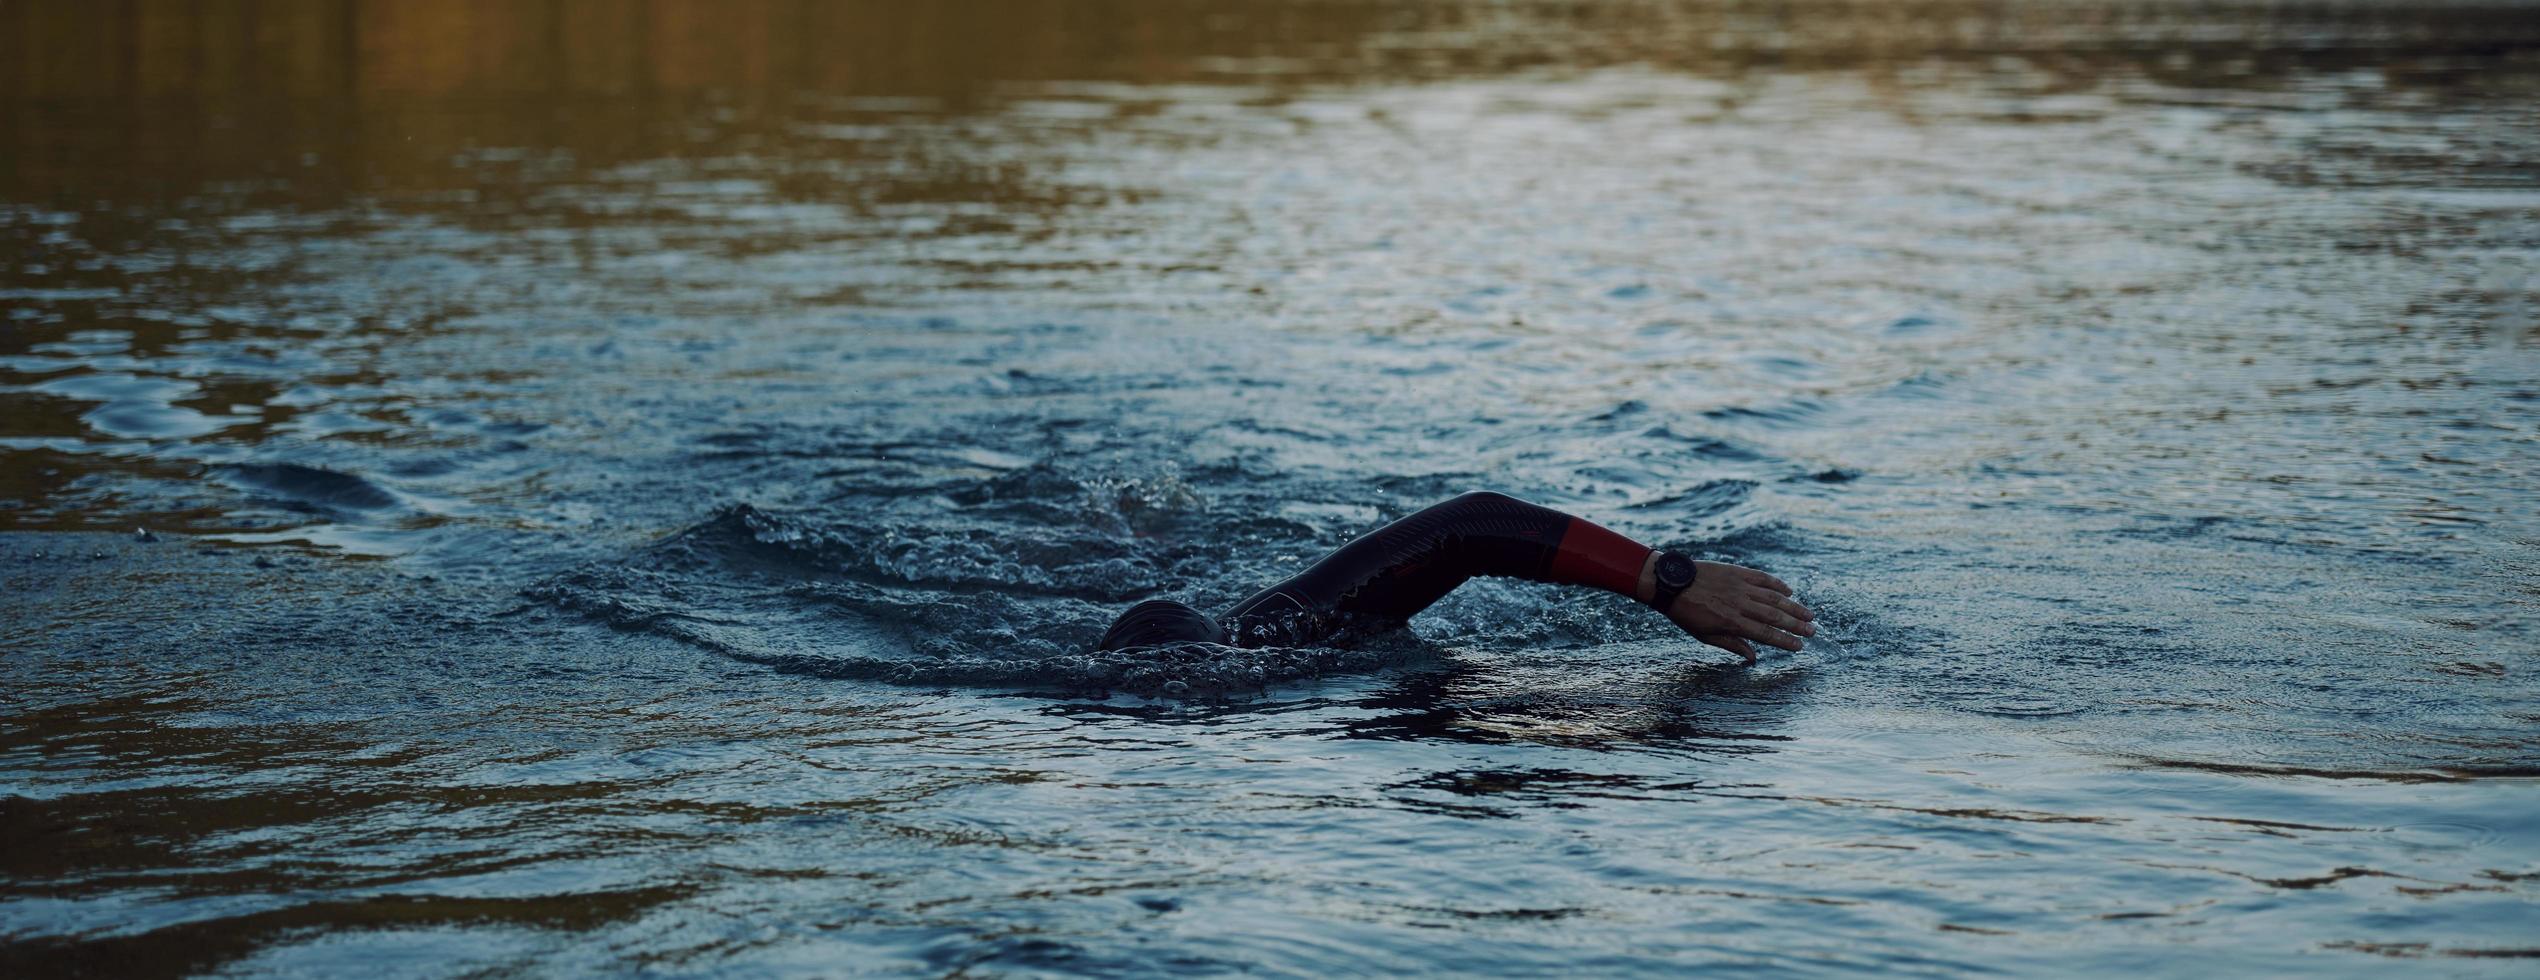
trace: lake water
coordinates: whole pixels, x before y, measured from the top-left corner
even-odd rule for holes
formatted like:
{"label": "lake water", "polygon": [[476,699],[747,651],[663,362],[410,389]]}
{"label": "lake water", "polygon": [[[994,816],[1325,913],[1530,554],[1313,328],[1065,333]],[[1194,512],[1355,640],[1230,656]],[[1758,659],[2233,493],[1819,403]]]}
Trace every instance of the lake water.
{"label": "lake water", "polygon": [[[0,5],[0,965],[11,974],[941,974],[1842,973],[2532,975],[2540,945],[2540,9],[2524,3],[1572,3],[941,3]],[[1809,648],[1743,669],[1619,598],[1477,581],[1391,637],[1341,649],[1095,656],[1086,650],[1118,608],[1154,596],[1219,608],[1384,520],[1469,488],[1495,488],[1790,580],[1823,617]]]}

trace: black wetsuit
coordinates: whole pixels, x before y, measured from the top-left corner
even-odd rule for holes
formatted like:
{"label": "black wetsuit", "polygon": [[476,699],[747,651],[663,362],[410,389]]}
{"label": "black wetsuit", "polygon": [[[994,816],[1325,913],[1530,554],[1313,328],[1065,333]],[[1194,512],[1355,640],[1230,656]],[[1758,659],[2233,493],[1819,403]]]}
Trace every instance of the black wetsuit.
{"label": "black wetsuit", "polygon": [[1186,605],[1165,601],[1144,602],[1125,613],[1102,639],[1106,649],[1194,639],[1248,646],[1300,646],[1323,642],[1345,626],[1359,622],[1399,622],[1424,609],[1474,575],[1489,575],[1590,586],[1634,596],[1650,549],[1591,522],[1498,493],[1473,491],[1425,509],[1357,538],[1295,576],[1260,591],[1213,621]]}

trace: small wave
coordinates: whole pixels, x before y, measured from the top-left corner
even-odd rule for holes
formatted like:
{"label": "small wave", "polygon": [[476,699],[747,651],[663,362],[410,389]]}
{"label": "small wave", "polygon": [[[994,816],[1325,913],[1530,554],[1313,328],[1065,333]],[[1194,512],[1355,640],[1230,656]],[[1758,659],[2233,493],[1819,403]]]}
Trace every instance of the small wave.
{"label": "small wave", "polygon": [[2134,755],[2127,762],[2141,768],[2180,769],[2231,775],[2270,777],[2301,777],[2336,780],[2370,780],[2403,783],[2455,782],[2492,778],[2540,778],[2540,766],[2524,764],[2455,764],[2403,770],[2347,769],[2160,758]]}
{"label": "small wave", "polygon": [[605,568],[569,572],[524,590],[525,595],[622,630],[672,639],[728,658],[802,676],[899,684],[1040,689],[1068,693],[1123,692],[1154,697],[1222,697],[1257,692],[1271,684],[1337,674],[1365,673],[1434,656],[1433,650],[1407,637],[1375,636],[1363,642],[1316,648],[1242,648],[1202,643],[1106,652],[1092,649],[1105,611],[1083,603],[1058,606],[1007,597],[979,597],[959,602],[935,594],[898,592],[852,583],[809,584],[762,591],[704,586],[692,578],[641,569]]}
{"label": "small wave", "polygon": [[1148,533],[1206,505],[1172,473],[1119,474],[1035,464],[929,499],[786,513],[738,503],[629,554],[557,574],[521,590],[526,597],[618,629],[662,637],[747,662],[814,676],[904,683],[1126,691],[1167,696],[1217,696],[1327,673],[1360,673],[1404,660],[1416,643],[1388,640],[1309,650],[1198,648],[1129,653],[1092,651],[1102,625],[1124,603],[1195,583],[1218,588],[1228,581],[1222,533],[1189,539]]}
{"label": "small wave", "polygon": [[2045,698],[2009,697],[1989,700],[1984,703],[1967,705],[1965,709],[1975,713],[2008,718],[2050,718],[2079,714],[2087,710],[2089,706],[2060,702]]}
{"label": "small wave", "polygon": [[1426,647],[1402,643],[1310,648],[1243,648],[1203,643],[1020,657],[973,655],[902,659],[857,655],[779,654],[726,651],[735,658],[789,673],[822,678],[876,681],[907,685],[939,685],[1044,689],[1074,694],[1117,692],[1164,698],[1212,698],[1260,693],[1272,684],[1331,676],[1366,674],[1418,662],[1435,654]]}
{"label": "small wave", "polygon": [[1913,335],[1954,332],[1963,329],[1965,324],[1953,318],[1936,314],[1916,313],[1899,317],[1887,322],[1883,328],[1884,332],[1893,335]]}
{"label": "small wave", "polygon": [[1797,399],[1773,407],[1757,408],[1742,406],[1730,406],[1708,410],[1701,413],[1702,417],[1715,421],[1731,423],[1751,423],[1774,427],[1804,424],[1825,411],[1825,403],[1811,399]]}
{"label": "small wave", "polygon": [[1697,457],[1708,461],[1723,462],[1758,462],[1768,458],[1764,453],[1744,445],[1712,437],[1680,433],[1669,427],[1659,426],[1643,431],[1643,437],[1667,440],[1685,445]]}
{"label": "small wave", "polygon": [[1927,400],[1941,399],[1948,396],[1949,382],[1940,375],[1930,371],[1921,371],[1898,381],[1880,393],[1886,396]]}
{"label": "small wave", "polygon": [[375,511],[402,508],[406,503],[400,495],[363,477],[334,470],[292,463],[230,464],[222,468],[230,482],[244,489],[277,498],[304,509],[336,511]]}
{"label": "small wave", "polygon": [[1669,509],[1671,516],[1690,518],[1709,517],[1724,513],[1746,502],[1757,485],[1753,480],[1725,479],[1708,481],[1683,491],[1656,499],[1628,505],[1630,509]]}
{"label": "small wave", "polygon": [[1010,510],[1037,523],[1092,524],[1114,530],[1151,533],[1168,528],[1185,517],[1207,512],[1209,503],[1176,472],[1167,469],[1137,475],[1103,472],[1086,473],[1046,462],[1036,462],[947,493],[947,498],[968,507]]}
{"label": "small wave", "polygon": [[1610,410],[1590,417],[1588,421],[1613,421],[1647,414],[1650,406],[1639,400],[1634,399],[1623,401]]}
{"label": "small wave", "polygon": [[776,580],[813,581],[826,577],[974,592],[986,590],[1118,600],[1155,590],[1165,584],[1164,569],[1130,542],[1098,529],[1054,525],[1023,534],[980,525],[928,528],[910,526],[884,519],[840,524],[775,513],[745,503],[733,505],[657,544],[634,562],[688,568],[712,565]]}

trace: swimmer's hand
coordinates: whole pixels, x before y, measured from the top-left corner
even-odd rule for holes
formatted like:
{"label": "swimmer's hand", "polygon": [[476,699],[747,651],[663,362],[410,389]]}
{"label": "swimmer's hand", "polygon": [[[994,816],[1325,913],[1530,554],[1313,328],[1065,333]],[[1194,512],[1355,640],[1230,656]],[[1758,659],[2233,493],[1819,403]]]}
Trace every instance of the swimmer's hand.
{"label": "swimmer's hand", "polygon": [[1802,648],[1803,638],[1814,635],[1813,612],[1791,597],[1791,587],[1768,573],[1726,563],[1697,560],[1695,580],[1665,611],[1666,616],[1701,642],[1740,655],[1748,665],[1756,662],[1757,655],[1749,640],[1795,652]]}

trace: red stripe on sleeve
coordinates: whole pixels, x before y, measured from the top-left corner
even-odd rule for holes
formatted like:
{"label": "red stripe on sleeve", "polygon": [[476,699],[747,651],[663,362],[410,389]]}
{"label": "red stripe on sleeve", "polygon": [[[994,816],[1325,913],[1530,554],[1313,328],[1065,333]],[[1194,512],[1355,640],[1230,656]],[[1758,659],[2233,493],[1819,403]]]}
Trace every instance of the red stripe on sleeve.
{"label": "red stripe on sleeve", "polygon": [[1636,598],[1641,572],[1653,550],[1618,533],[1574,516],[1567,523],[1546,574],[1549,580],[1560,583],[1585,585]]}

